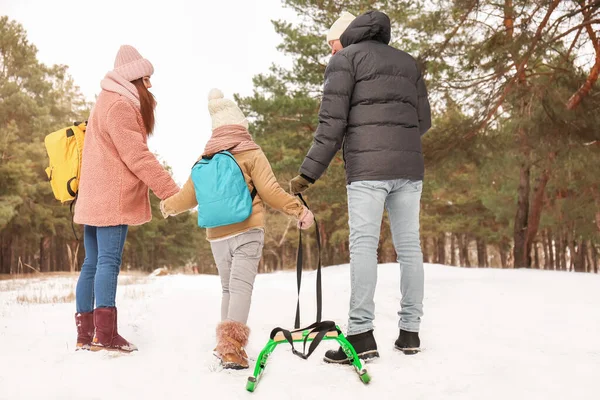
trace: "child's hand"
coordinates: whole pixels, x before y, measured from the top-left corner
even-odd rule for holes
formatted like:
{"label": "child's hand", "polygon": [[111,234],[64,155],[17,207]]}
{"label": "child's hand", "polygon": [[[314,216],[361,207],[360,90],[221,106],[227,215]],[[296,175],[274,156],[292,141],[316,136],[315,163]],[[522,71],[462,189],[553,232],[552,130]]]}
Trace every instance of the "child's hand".
{"label": "child's hand", "polygon": [[169,216],[170,215],[166,213],[164,206],[164,201],[163,199],[160,203],[160,210],[163,217],[163,218],[167,219]]}
{"label": "child's hand", "polygon": [[303,230],[309,229],[314,223],[314,216],[313,214],[308,208],[304,207],[304,211],[298,222],[297,227]]}

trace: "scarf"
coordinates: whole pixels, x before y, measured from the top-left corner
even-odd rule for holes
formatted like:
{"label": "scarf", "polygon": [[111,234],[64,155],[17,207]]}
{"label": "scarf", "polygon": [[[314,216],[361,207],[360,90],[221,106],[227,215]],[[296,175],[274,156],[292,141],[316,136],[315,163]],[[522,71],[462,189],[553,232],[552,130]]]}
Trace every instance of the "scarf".
{"label": "scarf", "polygon": [[212,135],[205,147],[203,156],[210,156],[222,151],[227,150],[234,154],[240,153],[246,151],[260,149],[260,147],[254,141],[248,130],[244,126],[238,125],[225,125],[213,130]]}
{"label": "scarf", "polygon": [[125,97],[131,102],[140,110],[140,105],[139,94],[136,87],[130,82],[125,79],[120,75],[114,72],[115,71],[110,71],[101,82],[101,88],[105,90],[119,94]]}

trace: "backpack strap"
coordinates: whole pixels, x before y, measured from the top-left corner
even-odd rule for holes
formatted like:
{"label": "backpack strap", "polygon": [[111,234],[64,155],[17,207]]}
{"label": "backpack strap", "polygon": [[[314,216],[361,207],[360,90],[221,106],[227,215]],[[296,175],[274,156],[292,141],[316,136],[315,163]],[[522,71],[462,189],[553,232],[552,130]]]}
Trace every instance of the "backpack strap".
{"label": "backpack strap", "polygon": [[[74,222],[74,208],[76,203],[78,199],[79,183],[79,176],[71,178],[67,183],[67,190],[70,195],[74,197],[69,206],[71,215],[71,220],[72,230],[76,241],[79,241],[78,235],[77,235]],[[81,165],[83,148],[83,140],[81,140],[80,136],[76,135],[72,128],[68,128],[67,131],[67,137],[74,136],[77,144],[79,163],[80,168],[81,170]],[[78,128],[85,133],[87,126],[88,120],[84,121],[74,121],[73,126]],[[74,180],[78,180],[78,188],[76,192],[71,188],[71,184]],[[80,169],[79,174],[82,174]]]}
{"label": "backpack strap", "polygon": [[[227,149],[229,150],[225,150],[221,151],[209,156],[202,156],[201,160],[200,160],[195,163],[194,164],[192,168],[198,164],[203,160],[210,160],[217,154],[222,154],[231,158],[236,164],[240,169],[240,171],[243,177],[243,171],[234,156],[224,152],[230,152],[228,151],[232,149]],[[256,188],[255,186],[251,192],[251,199],[253,202],[258,193]]]}
{"label": "backpack strap", "polygon": [[79,239],[76,232],[74,221],[74,207],[76,202],[78,198],[78,193],[75,193],[74,199],[71,202],[69,206],[71,215],[71,223],[74,236],[77,242]]}

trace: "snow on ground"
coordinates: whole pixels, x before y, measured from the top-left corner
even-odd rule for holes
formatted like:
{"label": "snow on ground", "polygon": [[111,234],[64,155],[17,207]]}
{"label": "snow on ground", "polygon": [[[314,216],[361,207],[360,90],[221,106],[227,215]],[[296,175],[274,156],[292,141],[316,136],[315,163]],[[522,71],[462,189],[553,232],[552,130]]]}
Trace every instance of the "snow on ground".
{"label": "snow on ground", "polygon": [[[139,352],[128,355],[106,353],[75,352],[74,303],[34,304],[23,302],[24,296],[69,296],[74,287],[75,276],[36,280],[0,281],[0,399],[201,399],[206,397],[224,399],[314,399],[334,396],[340,399],[374,398],[379,399],[600,399],[600,276],[557,272],[522,270],[462,269],[433,265],[426,265],[425,315],[421,335],[424,352],[415,356],[405,356],[392,349],[398,332],[396,312],[399,304],[399,269],[397,265],[383,265],[379,268],[376,332],[381,358],[367,366],[372,378],[371,384],[363,385],[350,367],[325,364],[321,359],[325,349],[335,347],[334,342],[323,343],[307,362],[292,355],[287,345],[282,345],[273,353],[264,376],[254,394],[245,392],[245,382],[251,371],[215,371],[214,330],[219,317],[220,285],[217,276],[172,276],[134,280],[119,288],[118,300],[121,334],[141,348]],[[286,272],[259,276],[256,283],[254,300],[249,324],[253,331],[248,351],[252,358],[257,356],[274,326],[293,326],[295,303],[295,274]],[[345,329],[349,290],[349,266],[339,266],[324,269],[324,317],[336,321]],[[307,272],[303,281],[303,324],[312,323],[314,316],[314,272]]]}

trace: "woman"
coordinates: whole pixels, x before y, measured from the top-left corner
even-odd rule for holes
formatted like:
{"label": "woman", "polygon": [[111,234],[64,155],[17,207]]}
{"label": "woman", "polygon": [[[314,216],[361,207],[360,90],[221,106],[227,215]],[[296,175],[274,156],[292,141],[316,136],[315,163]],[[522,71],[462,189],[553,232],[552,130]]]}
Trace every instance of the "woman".
{"label": "woman", "polygon": [[149,188],[161,199],[165,199],[178,192],[179,188],[147,147],[147,139],[154,129],[155,98],[148,90],[151,86],[150,78],[154,71],[152,64],[141,56],[133,46],[121,46],[112,69],[101,82],[102,90],[89,118],[83,149],[81,179],[74,219],[76,223],[84,225],[85,259],[76,288],[76,301],[77,349],[133,351],[138,349],[118,334],[115,302],[117,283],[128,226],[144,224],[152,219],[148,192]]}

